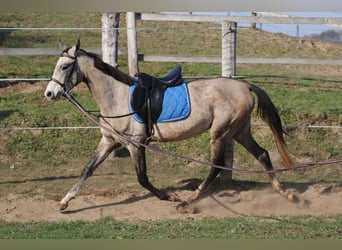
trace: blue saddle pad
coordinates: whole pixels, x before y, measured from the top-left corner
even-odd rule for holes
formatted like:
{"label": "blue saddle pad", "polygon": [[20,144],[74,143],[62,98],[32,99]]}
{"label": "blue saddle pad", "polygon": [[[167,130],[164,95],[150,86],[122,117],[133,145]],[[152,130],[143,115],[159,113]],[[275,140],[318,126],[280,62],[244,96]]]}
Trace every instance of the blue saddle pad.
{"label": "blue saddle pad", "polygon": [[[190,107],[190,102],[187,85],[185,82],[181,84],[174,87],[170,87],[165,90],[163,102],[162,107],[162,111],[158,119],[157,118],[157,123],[176,121],[184,119],[188,117],[190,113],[191,108]],[[132,85],[129,90],[128,105],[130,112],[134,112],[130,104],[130,98],[136,86]],[[145,122],[140,118],[138,114],[134,114],[133,116],[135,120],[141,123]]]}

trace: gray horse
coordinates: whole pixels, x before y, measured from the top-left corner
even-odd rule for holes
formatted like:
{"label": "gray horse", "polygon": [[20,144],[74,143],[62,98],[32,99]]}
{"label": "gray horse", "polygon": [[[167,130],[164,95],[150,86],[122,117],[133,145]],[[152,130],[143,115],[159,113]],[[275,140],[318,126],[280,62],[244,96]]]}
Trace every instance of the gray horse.
{"label": "gray horse", "polygon": [[[197,136],[205,131],[209,130],[211,138],[211,163],[216,165],[232,167],[233,159],[233,140],[237,141],[251,153],[263,166],[267,170],[274,170],[268,152],[257,144],[251,134],[251,115],[254,105],[254,99],[251,92],[255,93],[258,99],[258,114],[270,127],[273,133],[278,150],[284,163],[289,168],[292,164],[283,135],[283,130],[280,118],[274,105],[267,94],[261,89],[256,86],[240,81],[223,77],[210,79],[198,80],[187,83],[191,105],[191,111],[187,118],[178,121],[157,123],[153,124],[153,136],[150,141],[166,142],[182,140]],[[81,82],[86,83],[100,110],[102,117],[99,122],[105,126],[109,126],[116,131],[140,143],[144,143],[148,137],[145,124],[138,122],[130,116],[118,119],[102,118],[108,116],[116,116],[129,113],[128,100],[129,87],[135,82],[132,77],[105,63],[96,55],[79,48],[81,42],[77,41],[75,45],[69,48],[64,47],[55,67],[53,75],[44,94],[48,100],[55,100]],[[61,210],[67,208],[69,201],[75,197],[84,182],[105,159],[109,154],[123,146],[128,149],[135,167],[139,183],[160,199],[181,202],[180,207],[185,207],[189,205],[201,195],[206,187],[215,179],[222,169],[214,167],[210,169],[209,174],[187,200],[183,201],[174,193],[169,193],[153,186],[148,179],[146,167],[145,148],[122,138],[101,127],[102,137],[91,160],[86,164],[78,181],[60,202]],[[272,187],[285,197],[290,200],[291,193],[286,192],[274,173],[270,173]]]}

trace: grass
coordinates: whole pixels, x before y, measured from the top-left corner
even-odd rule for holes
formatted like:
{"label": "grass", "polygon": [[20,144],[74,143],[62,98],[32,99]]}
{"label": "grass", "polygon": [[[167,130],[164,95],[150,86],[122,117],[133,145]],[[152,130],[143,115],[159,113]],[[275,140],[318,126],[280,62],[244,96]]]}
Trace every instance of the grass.
{"label": "grass", "polygon": [[52,223],[48,222],[42,223],[22,223],[18,224],[4,223],[0,223],[0,238],[5,239],[318,239],[342,239],[342,217],[339,215],[332,217],[296,216],[292,217],[260,217],[232,218],[217,219],[209,218],[198,220],[174,220],[133,222],[117,221],[107,217],[94,222],[87,222],[81,221]]}
{"label": "grass", "polygon": [[[102,31],[76,30],[65,30],[67,31],[59,30],[19,30],[11,29],[0,32],[0,43],[2,47],[6,47],[13,48],[17,47],[30,48],[54,48],[58,47],[58,40],[60,39],[67,43],[74,43],[79,35],[83,41],[91,46],[99,46],[101,43],[101,37],[97,35]],[[49,13],[2,13],[0,19],[1,27],[16,28],[87,28],[96,28],[101,27],[101,14],[99,13]]]}
{"label": "grass", "polygon": [[[1,189],[3,194],[12,192],[33,196],[42,191],[57,196],[65,191],[58,181],[45,181],[40,190],[32,189],[32,180],[52,179],[57,176],[76,177],[63,180],[64,186],[71,186],[80,172],[80,168],[88,161],[98,142],[100,134],[98,130],[66,130],[8,131],[9,127],[92,126],[94,126],[66,101],[48,102],[44,99],[42,83],[18,83],[0,82],[0,133],[2,140],[0,151]],[[342,216],[255,217],[193,220],[176,220],[141,222],[116,221],[110,218],[105,218],[95,222],[23,223],[0,222],[0,238],[116,238],[120,239],[145,238],[273,238],[277,239],[304,238],[341,238]],[[238,75],[248,75],[245,81],[255,84],[266,90],[276,105],[285,124],[294,125],[316,124],[323,125],[342,125],[342,95],[340,66],[327,65],[248,65],[240,64],[237,69]],[[220,26],[216,24],[153,22],[138,22],[139,28],[147,28],[138,31],[139,53],[154,54],[204,55],[220,55]],[[296,38],[247,29],[238,29],[237,56],[274,57],[305,57],[338,58],[342,56],[341,44]],[[322,129],[291,129],[286,139],[294,155],[302,161],[317,161],[342,158],[342,141],[340,130]],[[59,38],[71,45],[79,35],[83,47],[101,47],[100,31],[48,31],[36,30],[26,31],[0,31],[0,47],[56,47]],[[81,194],[91,193],[95,190],[107,196],[122,192],[134,192],[142,189],[137,182],[131,161],[126,157],[107,160],[82,189]],[[2,27],[101,27],[100,14],[96,13],[61,14],[49,13],[0,13],[0,23]],[[186,162],[148,152],[147,160],[152,181],[158,186],[163,188],[173,186],[175,180],[186,177],[203,178],[207,173],[207,168],[203,166],[192,167]],[[51,77],[57,56],[22,57],[0,56],[0,77]],[[209,135],[205,133],[198,137],[187,141],[157,145],[163,149],[201,159],[208,160],[210,156]],[[336,164],[337,172],[327,168],[313,168],[304,174],[288,173],[282,174],[280,178],[294,182],[330,182],[341,183],[342,176]],[[183,75],[200,76],[221,74],[220,64],[196,63],[182,63]],[[258,142],[272,153],[277,152],[269,129],[253,127],[253,132]],[[238,168],[259,168],[254,159],[240,146],[236,144],[235,163]],[[169,63],[144,62],[139,64],[140,70],[161,76],[175,64]],[[89,109],[97,109],[93,99],[84,87],[77,87],[73,92],[78,100]],[[235,174],[233,179],[240,180],[265,181],[264,176]],[[119,68],[127,73],[127,56],[122,54],[119,58]],[[120,31],[120,47],[125,47],[126,41],[125,31]],[[96,178],[111,173],[112,179]],[[113,178],[119,183],[116,189],[112,188]],[[275,158],[275,166],[280,168],[281,162]],[[253,123],[261,123],[254,114]],[[125,20],[123,16],[121,22],[123,28]]]}

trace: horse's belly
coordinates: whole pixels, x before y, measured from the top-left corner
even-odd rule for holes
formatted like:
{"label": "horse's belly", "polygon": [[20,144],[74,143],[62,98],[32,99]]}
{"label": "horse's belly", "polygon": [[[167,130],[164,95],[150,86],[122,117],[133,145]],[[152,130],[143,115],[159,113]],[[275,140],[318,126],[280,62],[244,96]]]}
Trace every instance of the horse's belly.
{"label": "horse's belly", "polygon": [[154,136],[156,140],[161,141],[175,141],[182,140],[197,136],[210,128],[211,123],[212,119],[203,119],[203,117],[200,119],[191,119],[194,117],[189,117],[180,121],[163,123],[159,123],[154,126]]}

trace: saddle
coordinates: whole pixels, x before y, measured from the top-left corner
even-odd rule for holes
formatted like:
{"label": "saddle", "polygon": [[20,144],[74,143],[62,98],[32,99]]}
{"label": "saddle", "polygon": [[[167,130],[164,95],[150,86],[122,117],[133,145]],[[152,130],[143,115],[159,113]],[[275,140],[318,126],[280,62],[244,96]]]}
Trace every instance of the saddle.
{"label": "saddle", "polygon": [[157,77],[141,72],[135,75],[137,79],[136,86],[130,98],[130,104],[134,112],[136,112],[144,122],[147,126],[146,127],[148,136],[151,136],[153,133],[153,124],[156,122],[162,111],[162,107],[165,90],[170,87],[177,86],[183,82],[182,74],[181,70],[181,66],[178,65],[169,71],[168,73],[161,77]]}

